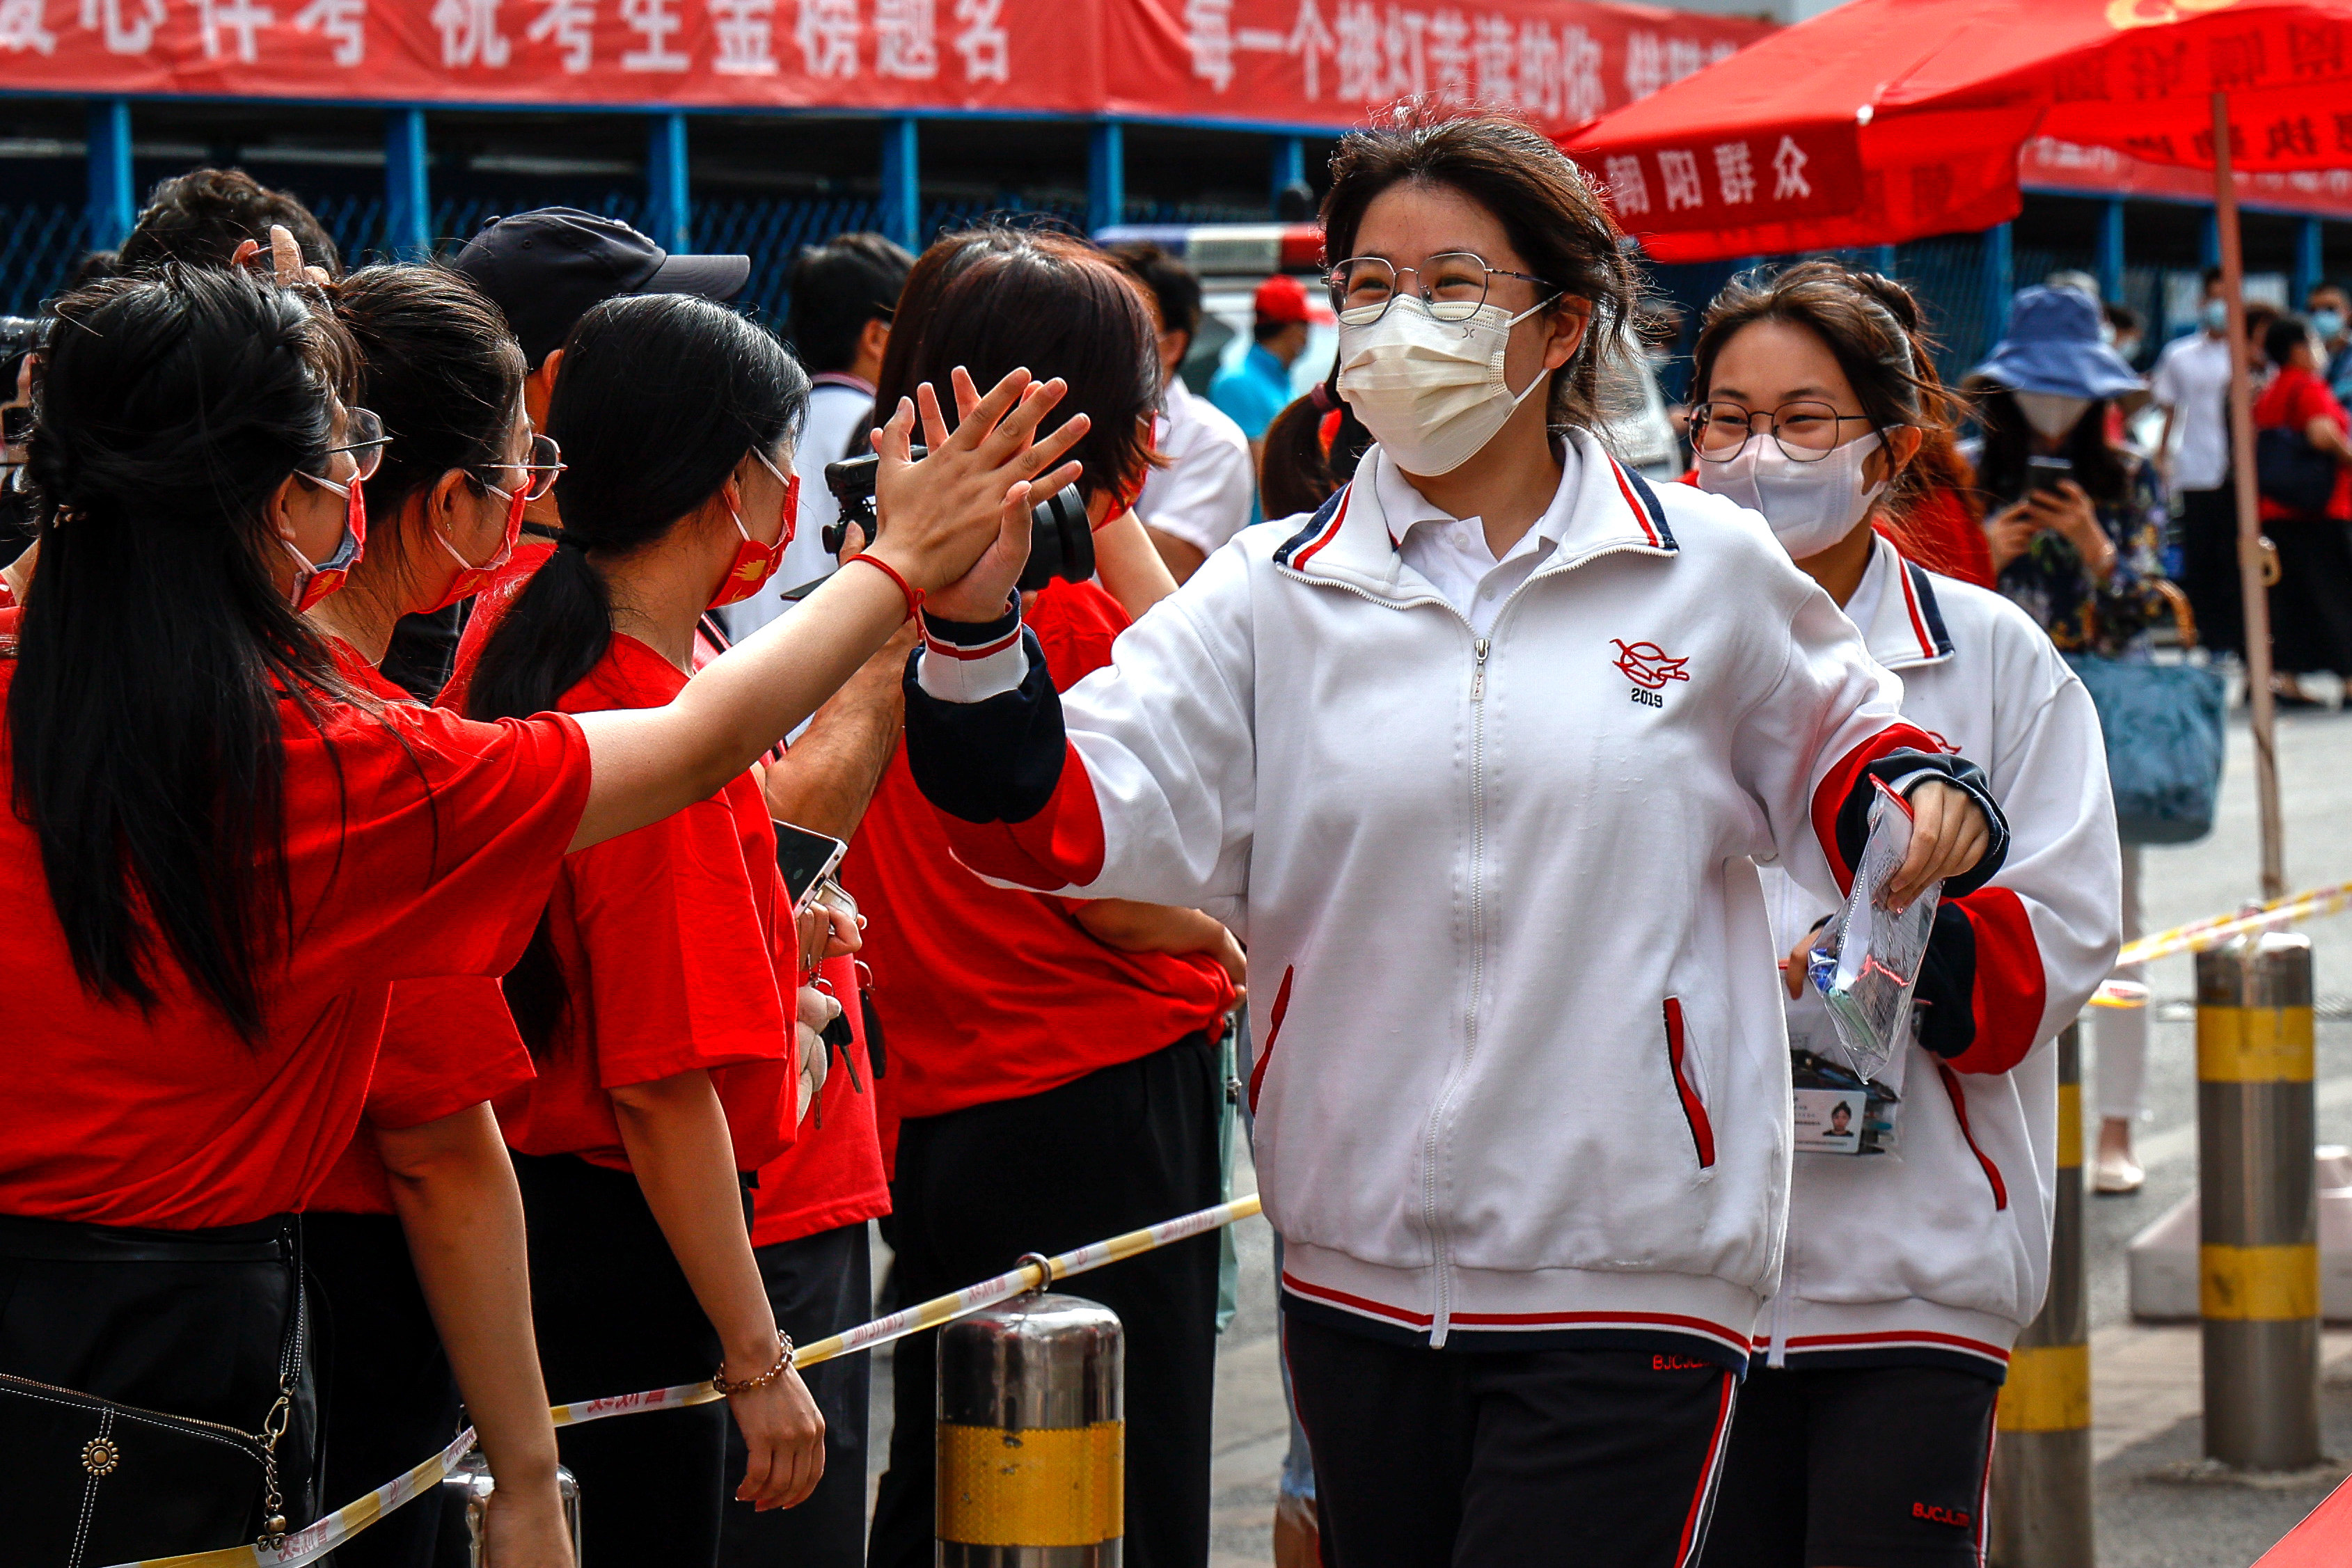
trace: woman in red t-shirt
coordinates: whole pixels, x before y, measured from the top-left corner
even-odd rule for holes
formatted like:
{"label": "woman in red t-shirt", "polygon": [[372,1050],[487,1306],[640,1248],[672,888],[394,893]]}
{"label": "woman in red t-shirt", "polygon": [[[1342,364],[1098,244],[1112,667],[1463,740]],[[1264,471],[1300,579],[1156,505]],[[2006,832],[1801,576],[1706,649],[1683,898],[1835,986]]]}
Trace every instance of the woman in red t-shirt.
{"label": "woman in red t-shirt", "polygon": [[[521,1206],[489,1100],[533,1075],[496,978],[453,976],[394,984],[359,1134],[304,1209],[305,1255],[320,1298],[316,1306],[325,1424],[324,1498],[335,1504],[386,1483],[447,1440],[469,1414],[496,1469],[511,1442],[500,1427],[525,1420],[535,1458],[551,1464],[555,1443],[532,1335]],[[361,352],[357,398],[383,420],[388,440],[366,488],[375,517],[367,549],[343,586],[308,612],[355,688],[388,703],[410,698],[379,671],[402,617],[434,611],[469,596],[510,553],[525,498],[551,486],[559,465],[551,441],[534,436],[521,408],[522,358],[499,312],[459,274],[437,267],[370,267],[333,287],[334,309]],[[436,1488],[336,1552],[341,1568],[430,1568],[441,1520]]]}
{"label": "woman in red t-shirt", "polygon": [[[0,645],[8,736],[0,758],[0,894],[13,1043],[0,1068],[0,1445],[24,1453],[61,1417],[9,1376],[253,1432],[291,1420],[277,1448],[281,1495],[213,1488],[214,1518],[180,1515],[169,1480],[110,1490],[91,1504],[85,1544],[101,1561],[212,1548],[309,1512],[307,1348],[296,1307],[297,1212],[349,1144],[363,1110],[394,984],[505,973],[528,939],[564,853],[636,830],[704,799],[814,707],[903,622],[914,590],[940,586],[1026,516],[1027,484],[1067,443],[1026,441],[1055,390],[1000,386],[979,431],[900,466],[916,412],[901,409],[886,435],[887,570],[841,574],[792,620],[717,663],[677,700],[649,711],[474,724],[359,693],[303,617],[350,564],[365,528],[358,476],[381,435],[346,402],[351,340],[308,296],[239,274],[180,268],[80,288],[60,298],[31,446],[42,554],[15,642]],[[64,1560],[78,1539],[87,1477],[71,1487],[0,1487],[0,1536],[28,1561]],[[503,1563],[549,1568],[566,1561],[549,1469],[493,1512]],[[792,1477],[761,1477],[761,1495],[786,1501]]]}
{"label": "woman in red t-shirt", "polygon": [[[1234,937],[1204,913],[1115,900],[1084,904],[992,885],[960,864],[900,747],[852,846],[845,879],[869,918],[867,956],[887,1040],[886,1140],[896,1134],[891,1230],[900,1296],[919,1301],[1012,1266],[1024,1251],[1051,1253],[1216,1203],[1220,1191],[1221,1037],[1244,966]],[[1089,518],[1105,540],[1116,526],[1139,548],[1098,552],[1103,584],[1055,580],[1022,600],[1057,688],[1110,663],[1113,641],[1132,615],[1175,586],[1131,513],[1145,472],[1159,378],[1155,332],[1139,286],[1097,251],[1056,235],[986,232],[943,237],[920,258],[902,295],[880,383],[884,399],[946,377],[950,366],[1031,357],[1064,373],[1095,428],[1082,449]],[[1130,1568],[1205,1560],[1219,1243],[1205,1236],[1088,1274],[1083,1292],[1118,1312],[1127,1333],[1126,1552]],[[915,1568],[933,1556],[933,1348],[927,1334],[894,1351],[894,1428],[870,1544],[874,1568]]]}
{"label": "woman in red t-shirt", "polygon": [[[824,1469],[823,1420],[789,1364],[748,1239],[743,1181],[793,1142],[803,1070],[823,1068],[823,1043],[796,1024],[800,945],[757,772],[743,770],[709,800],[566,861],[539,933],[508,982],[509,998],[541,1072],[498,1104],[529,1212],[540,1345],[557,1399],[689,1381],[723,1358],[730,1381],[761,1384],[731,1401],[750,1450],[742,1497],[760,1497],[762,1475],[788,1469],[791,1503],[812,1490]],[[561,489],[564,542],[506,608],[472,667],[457,672],[450,693],[476,718],[657,706],[688,687],[703,612],[756,592],[780,562],[795,508],[790,447],[807,407],[808,378],[772,336],[719,305],[682,295],[605,301],[574,328],[551,402],[550,427],[573,455]],[[603,1562],[709,1564],[717,1558],[727,1416],[711,1405],[564,1432],[563,1457],[598,1502],[595,1554]]]}
{"label": "woman in red t-shirt", "polygon": [[2279,581],[2269,590],[2279,696],[2285,702],[2309,704],[2296,677],[2318,671],[2352,676],[2352,421],[2318,371],[2326,361],[2305,319],[2289,316],[2273,322],[2265,333],[2264,352],[2277,371],[2252,411],[2257,430],[2288,429],[2336,464],[2334,484],[2324,509],[2300,510],[2264,496],[2260,515],[2280,557]]}

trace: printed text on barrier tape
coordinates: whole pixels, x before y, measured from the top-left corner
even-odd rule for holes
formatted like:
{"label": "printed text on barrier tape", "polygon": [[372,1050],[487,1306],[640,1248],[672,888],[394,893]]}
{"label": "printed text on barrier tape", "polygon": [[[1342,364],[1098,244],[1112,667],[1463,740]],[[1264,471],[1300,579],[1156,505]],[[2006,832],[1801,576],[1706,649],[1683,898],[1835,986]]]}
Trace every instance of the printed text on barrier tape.
{"label": "printed text on barrier tape", "polygon": [[[795,1350],[795,1369],[873,1348],[971,1314],[1054,1282],[1151,1249],[1216,1230],[1262,1212],[1255,1194],[1056,1255],[1044,1268],[1030,1264]],[[115,1568],[295,1568],[313,1562],[443,1480],[476,1443],[470,1427],[440,1453],[376,1490],[291,1534],[277,1548],[249,1544],[111,1565]],[[551,1420],[559,1427],[648,1410],[702,1404],[722,1397],[707,1382],[552,1406]]]}

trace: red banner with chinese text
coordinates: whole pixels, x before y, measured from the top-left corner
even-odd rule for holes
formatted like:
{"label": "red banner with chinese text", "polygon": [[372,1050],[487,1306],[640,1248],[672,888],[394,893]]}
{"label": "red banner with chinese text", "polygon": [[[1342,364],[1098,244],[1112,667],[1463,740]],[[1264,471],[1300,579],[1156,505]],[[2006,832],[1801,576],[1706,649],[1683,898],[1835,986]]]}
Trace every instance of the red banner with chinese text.
{"label": "red banner with chinese text", "polygon": [[0,90],[141,95],[194,94],[423,103],[997,111],[1122,115],[1344,130],[1389,99],[1421,92],[1515,107],[1557,134],[1680,78],[1769,30],[1766,24],[1637,6],[1487,0],[1461,5],[1366,0],[0,0]]}

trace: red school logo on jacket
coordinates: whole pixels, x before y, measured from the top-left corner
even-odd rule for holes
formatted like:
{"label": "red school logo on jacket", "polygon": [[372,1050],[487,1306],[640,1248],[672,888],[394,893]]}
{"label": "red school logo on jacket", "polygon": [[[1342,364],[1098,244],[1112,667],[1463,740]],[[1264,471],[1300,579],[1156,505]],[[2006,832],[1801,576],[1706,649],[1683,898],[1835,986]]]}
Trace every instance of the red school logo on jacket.
{"label": "red school logo on jacket", "polygon": [[1663,706],[1663,698],[1657,694],[1671,681],[1689,682],[1688,658],[1669,657],[1658,644],[1645,640],[1630,643],[1612,638],[1612,645],[1619,651],[1614,665],[1633,683],[1636,689],[1630,694],[1633,701],[1648,706]]}

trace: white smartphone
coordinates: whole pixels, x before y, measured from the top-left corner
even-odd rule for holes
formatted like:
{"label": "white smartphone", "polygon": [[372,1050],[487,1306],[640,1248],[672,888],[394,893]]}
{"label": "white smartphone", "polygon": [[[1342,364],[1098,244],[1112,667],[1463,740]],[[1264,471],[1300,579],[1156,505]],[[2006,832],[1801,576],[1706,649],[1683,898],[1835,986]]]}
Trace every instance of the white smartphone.
{"label": "white smartphone", "polygon": [[843,841],[785,822],[773,823],[777,836],[777,862],[796,915],[803,911],[823,883],[835,872],[847,849]]}

